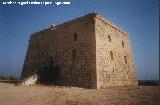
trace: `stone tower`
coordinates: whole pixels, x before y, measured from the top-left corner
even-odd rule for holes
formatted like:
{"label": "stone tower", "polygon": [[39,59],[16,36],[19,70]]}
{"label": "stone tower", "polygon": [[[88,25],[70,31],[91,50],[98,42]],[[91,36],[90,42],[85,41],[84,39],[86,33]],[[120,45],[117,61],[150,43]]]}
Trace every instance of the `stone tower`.
{"label": "stone tower", "polygon": [[[96,89],[115,86],[124,86],[137,85],[135,70],[131,49],[128,33],[123,30],[117,26],[96,13],[91,13],[86,15],[64,23],[57,25],[51,25],[51,27],[35,33],[30,36],[29,44],[25,59],[21,76],[23,79],[31,76],[31,74],[37,73],[41,79],[46,76],[51,77],[50,79],[59,84],[69,86],[75,86],[87,88],[96,88]],[[48,70],[48,74],[46,73]]]}

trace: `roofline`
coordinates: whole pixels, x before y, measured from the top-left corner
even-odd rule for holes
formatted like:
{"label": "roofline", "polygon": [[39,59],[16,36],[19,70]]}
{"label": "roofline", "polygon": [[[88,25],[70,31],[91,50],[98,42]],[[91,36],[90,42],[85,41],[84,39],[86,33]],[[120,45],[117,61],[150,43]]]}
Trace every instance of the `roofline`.
{"label": "roofline", "polygon": [[[60,27],[67,24],[74,22],[77,22],[82,19],[86,17],[93,17],[94,18],[95,17],[101,20],[105,23],[106,23],[112,27],[116,29],[122,33],[126,35],[128,35],[128,33],[123,30],[118,26],[113,23],[107,19],[95,12],[91,12],[93,13],[90,13],[86,15],[76,18],[72,20],[67,21],[60,24],[53,26],[56,28]],[[47,28],[37,32],[31,34],[31,36],[34,36],[40,33],[46,32],[47,31],[51,29],[53,27],[48,27],[50,28]]]}
{"label": "roofline", "polygon": [[[94,17],[98,14],[95,12],[91,12],[93,13],[90,13],[86,15],[73,19],[59,24],[54,26],[56,28],[60,27],[67,24],[74,22],[77,22],[82,19],[86,17]],[[35,36],[36,35],[39,33],[45,32],[51,29],[53,27],[49,27],[49,28],[44,29],[40,31],[32,33],[31,36]]]}
{"label": "roofline", "polygon": [[100,15],[96,15],[97,18],[101,20],[105,23],[106,23],[112,27],[116,29],[122,33],[126,35],[128,35],[128,32],[125,31],[121,28],[113,23],[109,20]]}

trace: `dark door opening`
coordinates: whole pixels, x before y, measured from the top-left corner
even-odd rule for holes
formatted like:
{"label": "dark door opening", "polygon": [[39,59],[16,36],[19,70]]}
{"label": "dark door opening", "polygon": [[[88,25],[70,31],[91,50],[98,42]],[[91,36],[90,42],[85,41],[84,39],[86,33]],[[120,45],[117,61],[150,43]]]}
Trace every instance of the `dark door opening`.
{"label": "dark door opening", "polygon": [[57,66],[53,66],[53,57],[51,57],[53,56],[49,57],[48,62],[48,67],[42,68],[39,69],[38,73],[39,77],[38,81],[41,83],[48,84],[53,83],[57,83],[57,82],[60,78],[60,68]]}
{"label": "dark door opening", "polygon": [[60,71],[59,67],[50,67],[46,68],[42,68],[38,71],[39,79],[38,81],[41,83],[47,84],[56,83],[57,83],[57,82],[59,79],[60,75]]}

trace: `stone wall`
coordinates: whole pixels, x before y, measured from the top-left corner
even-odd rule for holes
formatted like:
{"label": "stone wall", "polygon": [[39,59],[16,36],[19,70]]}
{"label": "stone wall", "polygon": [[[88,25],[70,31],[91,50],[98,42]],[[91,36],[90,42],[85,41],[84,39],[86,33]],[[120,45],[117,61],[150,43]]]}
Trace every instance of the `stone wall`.
{"label": "stone wall", "polygon": [[35,71],[48,69],[50,67],[58,67],[60,70],[58,81],[61,85],[74,86],[89,88],[104,88],[110,86],[118,86],[133,85],[137,85],[135,70],[131,52],[131,47],[128,35],[128,33],[124,31],[120,28],[109,21],[105,20],[104,18],[100,16],[95,13],[91,13],[82,17],[69,21],[59,25],[53,26],[49,28],[33,34],[31,35],[27,52],[24,63],[22,74],[22,79],[27,77],[34,73]]}
{"label": "stone wall", "polygon": [[22,73],[22,77],[27,77],[35,69],[42,67],[46,67],[50,66],[50,60],[52,60],[52,64],[59,67],[60,69],[60,76],[59,81],[62,85],[75,86],[90,88],[96,88],[96,80],[95,55],[95,48],[94,21],[92,17],[94,17],[92,15],[88,15],[83,17],[82,17],[50,28],[34,34],[30,37],[29,45],[24,64],[23,72]]}
{"label": "stone wall", "polygon": [[128,34],[118,27],[115,27],[115,25],[111,23],[99,16],[98,15],[95,19],[95,23],[96,45],[96,59],[97,79],[97,88],[102,88],[116,86],[135,85],[137,85],[135,70],[135,68],[133,62],[131,51],[131,48],[128,36]]}

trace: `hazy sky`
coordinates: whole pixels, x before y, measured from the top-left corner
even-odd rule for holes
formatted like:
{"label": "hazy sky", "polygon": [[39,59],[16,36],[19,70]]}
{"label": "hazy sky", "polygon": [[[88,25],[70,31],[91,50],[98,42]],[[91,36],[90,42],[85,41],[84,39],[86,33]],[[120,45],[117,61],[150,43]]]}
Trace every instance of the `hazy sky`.
{"label": "hazy sky", "polygon": [[[16,5],[4,5],[0,4],[0,74],[10,74],[20,76],[24,60],[25,55],[27,50],[28,42],[30,34],[41,30],[50,26],[50,24],[59,24],[64,22],[89,13],[90,12],[96,11],[119,26],[123,29],[129,33],[130,38],[132,46],[132,50],[134,58],[134,62],[136,66],[136,73],[138,79],[158,79],[159,77],[159,17],[159,0],[70,0],[71,5],[50,5],[46,6],[42,5],[22,5],[24,6]],[[54,0],[43,0],[46,1],[56,1]],[[64,0],[57,0],[62,2],[66,0]],[[19,1],[17,0],[10,0],[13,1]]]}

